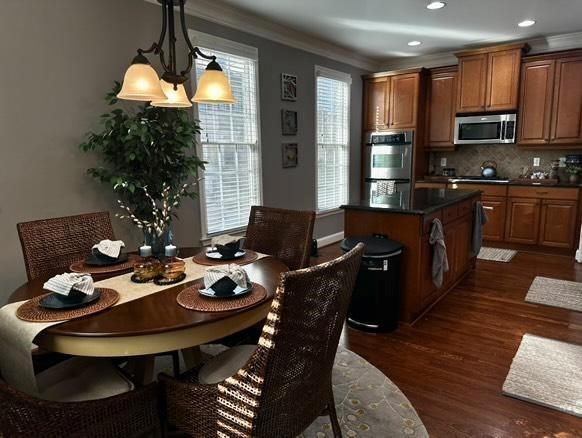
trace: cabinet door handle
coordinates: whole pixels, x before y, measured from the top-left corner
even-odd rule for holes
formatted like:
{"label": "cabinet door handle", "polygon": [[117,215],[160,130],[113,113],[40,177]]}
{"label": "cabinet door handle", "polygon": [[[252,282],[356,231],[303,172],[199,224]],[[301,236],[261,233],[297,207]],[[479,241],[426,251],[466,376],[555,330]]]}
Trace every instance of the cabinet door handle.
{"label": "cabinet door handle", "polygon": [[483,206],[483,209],[488,210],[494,210],[494,207],[488,206]]}

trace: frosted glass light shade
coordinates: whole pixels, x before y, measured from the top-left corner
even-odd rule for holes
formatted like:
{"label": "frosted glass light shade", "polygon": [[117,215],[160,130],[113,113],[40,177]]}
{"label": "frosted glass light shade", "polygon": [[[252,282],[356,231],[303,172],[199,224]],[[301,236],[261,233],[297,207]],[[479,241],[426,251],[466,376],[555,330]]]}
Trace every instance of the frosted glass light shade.
{"label": "frosted glass light shade", "polygon": [[122,88],[117,97],[120,99],[139,101],[166,100],[166,96],[162,90],[160,84],[160,80],[155,70],[149,64],[141,63],[133,63],[127,70],[125,74]]}
{"label": "frosted glass light shade", "polygon": [[200,77],[195,95],[192,99],[193,102],[199,103],[214,104],[225,103],[232,104],[236,102],[232,92],[228,79],[222,70],[207,69]]}
{"label": "frosted glass light shade", "polygon": [[169,83],[162,79],[160,82],[161,87],[165,95],[166,99],[157,100],[153,100],[151,103],[152,106],[160,107],[183,108],[187,108],[192,106],[192,104],[188,98],[185,88],[183,84],[178,84],[176,91],[174,88],[174,84]]}

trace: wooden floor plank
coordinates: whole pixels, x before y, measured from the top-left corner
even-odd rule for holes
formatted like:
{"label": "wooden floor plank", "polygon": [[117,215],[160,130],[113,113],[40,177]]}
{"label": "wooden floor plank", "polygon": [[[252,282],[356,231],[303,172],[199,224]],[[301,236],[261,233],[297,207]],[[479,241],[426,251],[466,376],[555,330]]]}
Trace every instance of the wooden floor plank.
{"label": "wooden floor plank", "polygon": [[[582,266],[569,257],[523,252],[519,252],[510,263],[478,261],[476,269],[419,321],[413,326],[404,326],[390,334],[369,334],[346,327],[342,335],[342,344],[363,357],[380,369],[404,392],[416,409],[432,437],[546,437],[567,438],[582,437],[582,419],[502,395],[501,388],[524,333],[528,333],[582,345],[582,313],[524,302],[525,296],[535,276],[540,276],[582,282]],[[338,257],[342,253],[337,244],[320,249],[320,257],[311,259],[313,265]]]}

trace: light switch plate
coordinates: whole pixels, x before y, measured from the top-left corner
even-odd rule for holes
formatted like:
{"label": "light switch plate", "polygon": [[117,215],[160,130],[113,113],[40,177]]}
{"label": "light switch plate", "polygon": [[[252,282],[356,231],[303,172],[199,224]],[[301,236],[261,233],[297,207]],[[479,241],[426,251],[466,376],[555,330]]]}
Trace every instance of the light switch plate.
{"label": "light switch plate", "polygon": [[442,157],[440,161],[440,165],[441,167],[445,167],[447,164],[447,159],[446,157]]}
{"label": "light switch plate", "polygon": [[566,157],[561,157],[559,158],[560,164],[559,162],[559,167],[566,167]]}
{"label": "light switch plate", "polygon": [[533,166],[535,167],[539,167],[540,165],[540,158],[538,157],[534,157],[533,160]]}

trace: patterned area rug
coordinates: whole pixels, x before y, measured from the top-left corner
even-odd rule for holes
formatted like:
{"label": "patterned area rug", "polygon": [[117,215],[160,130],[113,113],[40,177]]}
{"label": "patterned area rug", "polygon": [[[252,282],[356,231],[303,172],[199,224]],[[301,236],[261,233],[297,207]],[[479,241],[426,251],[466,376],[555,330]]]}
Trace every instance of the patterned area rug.
{"label": "patterned area rug", "polygon": [[582,312],[582,283],[555,279],[537,276],[532,283],[525,300],[527,302],[542,304]]}
{"label": "patterned area rug", "polygon": [[[347,437],[377,438],[420,437],[424,438],[429,436],[417,413],[403,393],[379,370],[355,353],[340,347],[336,356],[333,373],[333,387],[337,412],[343,435]],[[299,438],[322,438],[333,437],[329,416],[324,416],[317,419]],[[156,360],[156,375],[162,371],[171,375],[171,358],[161,357]],[[224,351],[225,347],[218,345],[205,345],[200,348],[205,355],[212,356]],[[183,362],[180,369],[184,369]]]}
{"label": "patterned area rug", "polygon": [[503,386],[503,394],[554,409],[577,416],[582,417],[582,346],[562,342],[527,334],[525,334],[516,355],[513,360],[509,373]]}
{"label": "patterned area rug", "polygon": [[506,263],[511,261],[513,257],[517,254],[517,251],[508,249],[493,248],[487,247],[482,247],[477,257],[478,259],[491,261],[504,262]]}

